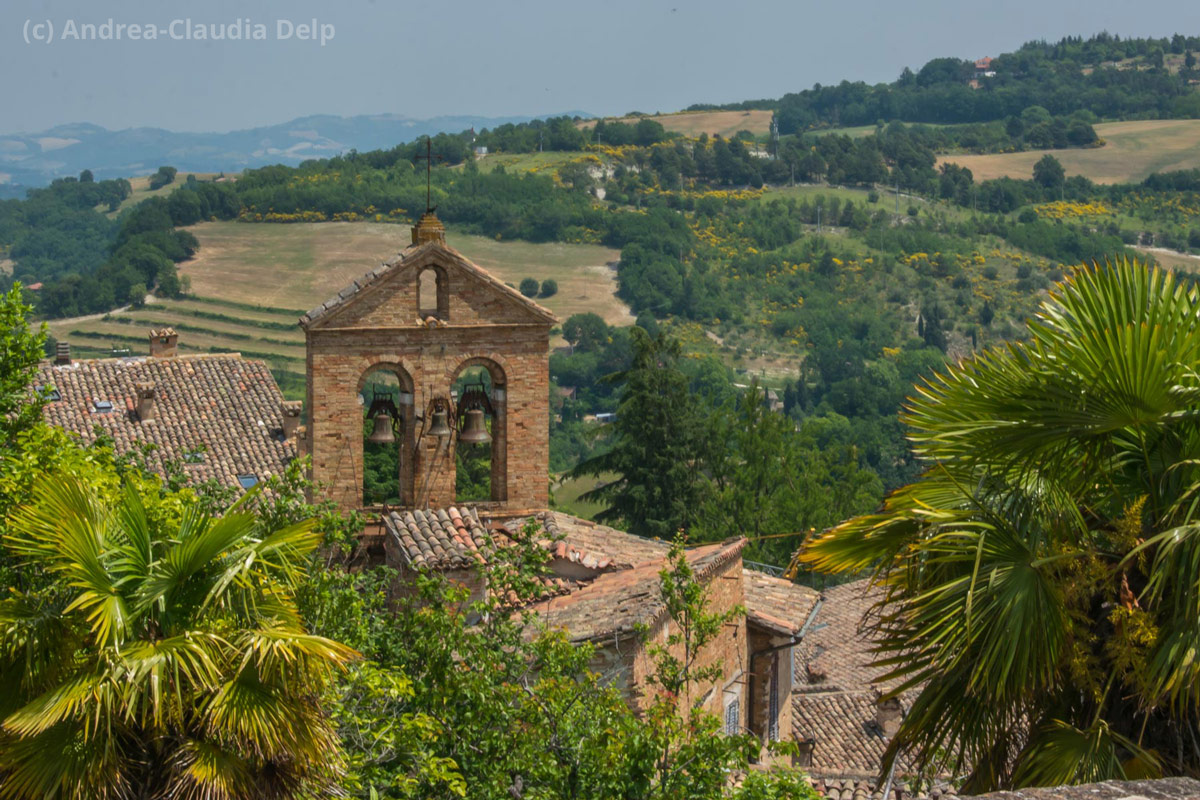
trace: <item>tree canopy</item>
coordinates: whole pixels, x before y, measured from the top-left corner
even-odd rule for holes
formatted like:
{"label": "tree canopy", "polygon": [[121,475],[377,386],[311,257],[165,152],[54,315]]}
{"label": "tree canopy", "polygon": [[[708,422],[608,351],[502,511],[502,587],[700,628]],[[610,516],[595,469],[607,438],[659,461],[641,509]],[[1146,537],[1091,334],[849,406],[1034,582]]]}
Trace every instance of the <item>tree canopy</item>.
{"label": "tree canopy", "polygon": [[813,541],[800,557],[816,569],[855,573],[869,569],[887,592],[872,626],[880,663],[915,699],[887,753],[887,762],[910,750],[924,766],[967,772],[969,790],[1085,782],[1111,778],[1195,771],[1200,761],[1185,732],[1200,719],[1200,636],[1200,527],[1196,502],[1200,476],[1200,295],[1170,273],[1125,261],[1084,267],[1054,291],[1030,325],[1031,340],[979,352],[921,387],[905,415],[913,444],[928,469],[921,479],[891,495],[880,513],[852,519]]}

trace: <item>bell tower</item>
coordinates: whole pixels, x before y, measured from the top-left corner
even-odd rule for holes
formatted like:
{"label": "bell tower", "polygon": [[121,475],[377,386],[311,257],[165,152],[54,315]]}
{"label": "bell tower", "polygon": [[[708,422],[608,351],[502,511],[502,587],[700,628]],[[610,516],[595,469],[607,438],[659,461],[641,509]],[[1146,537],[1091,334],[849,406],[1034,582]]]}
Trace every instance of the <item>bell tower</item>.
{"label": "bell tower", "polygon": [[[548,506],[549,330],[557,321],[552,313],[497,280],[446,244],[445,228],[430,208],[412,229],[412,243],[396,259],[369,272],[299,320],[306,334],[308,430],[308,451],[312,457],[312,480],[345,510],[363,508],[364,441],[397,448],[396,495],[407,508],[439,508],[462,502],[456,499],[456,450],[460,447],[490,447],[490,498],[482,501],[486,506],[515,510],[539,509]],[[382,392],[370,376],[385,374],[393,388]]]}

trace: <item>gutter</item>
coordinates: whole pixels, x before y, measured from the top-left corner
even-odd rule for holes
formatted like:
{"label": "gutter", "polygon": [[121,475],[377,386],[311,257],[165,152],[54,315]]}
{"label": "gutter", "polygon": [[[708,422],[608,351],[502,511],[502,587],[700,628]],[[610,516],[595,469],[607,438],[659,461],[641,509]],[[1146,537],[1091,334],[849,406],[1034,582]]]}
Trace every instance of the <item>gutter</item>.
{"label": "gutter", "polygon": [[[760,656],[766,655],[796,646],[802,642],[813,624],[824,602],[824,594],[818,598],[801,628],[791,640],[782,644],[768,647],[750,654],[748,671],[752,677],[755,673],[754,668],[754,661]],[[749,690],[747,701],[747,719],[748,727],[754,720],[754,692]]]}

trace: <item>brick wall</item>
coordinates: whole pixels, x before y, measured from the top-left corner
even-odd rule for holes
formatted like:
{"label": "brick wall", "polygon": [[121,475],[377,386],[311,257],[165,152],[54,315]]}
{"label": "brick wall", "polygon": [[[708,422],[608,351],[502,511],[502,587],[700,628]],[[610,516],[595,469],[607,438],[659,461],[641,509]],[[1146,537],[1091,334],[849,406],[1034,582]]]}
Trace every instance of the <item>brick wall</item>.
{"label": "brick wall", "polygon": [[[739,615],[725,625],[718,636],[698,656],[695,668],[702,671],[718,661],[721,666],[721,677],[711,683],[693,687],[690,694],[680,702],[683,709],[700,700],[705,711],[724,721],[727,701],[737,696],[739,704],[739,729],[746,729],[748,643],[745,616]],[[655,688],[648,683],[655,666],[645,647],[627,641],[624,655],[609,654],[608,660],[613,663],[627,661],[629,699],[635,708],[645,709],[652,701]],[[734,558],[717,570],[708,583],[708,613],[719,613],[744,604],[741,558]],[[668,635],[675,632],[674,621],[668,619],[659,622],[649,633],[651,642],[664,643]],[[682,646],[673,654],[682,658]]]}
{"label": "brick wall", "polygon": [[[772,681],[776,682],[778,741],[792,740],[792,708],[791,695],[792,685],[790,649],[777,650],[754,657],[755,654],[785,643],[791,638],[750,624],[747,631],[748,637],[751,668],[748,697],[752,695],[747,708],[749,727],[765,745],[770,739],[770,698]],[[764,760],[769,760],[764,749]]]}
{"label": "brick wall", "polygon": [[[313,463],[313,480],[345,510],[362,507],[363,413],[357,397],[372,370],[383,367],[396,375],[403,390],[413,392],[414,401],[401,429],[400,497],[406,506],[444,507],[455,503],[454,439],[421,438],[423,424],[414,417],[429,414],[434,398],[450,399],[450,390],[458,374],[468,366],[481,365],[491,372],[493,387],[504,387],[504,401],[494,403],[492,499],[510,508],[545,508],[548,504],[548,363],[550,318],[539,315],[449,248],[426,245],[397,264],[329,314],[306,327],[307,365],[308,444]],[[418,298],[420,273],[435,267],[443,280],[438,292],[448,292],[447,319],[428,323],[418,319],[418,305],[428,305],[427,298]]]}

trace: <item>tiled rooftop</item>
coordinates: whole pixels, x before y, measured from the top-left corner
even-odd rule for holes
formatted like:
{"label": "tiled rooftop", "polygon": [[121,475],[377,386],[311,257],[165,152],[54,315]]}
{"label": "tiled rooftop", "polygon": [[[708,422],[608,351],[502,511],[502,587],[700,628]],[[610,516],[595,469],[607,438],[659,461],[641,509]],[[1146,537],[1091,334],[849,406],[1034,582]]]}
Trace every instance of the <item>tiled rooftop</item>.
{"label": "tiled rooftop", "polygon": [[665,558],[669,551],[670,543],[661,540],[645,538],[555,511],[548,511],[538,516],[547,534],[554,538],[560,538],[579,551],[604,555],[611,560],[615,567],[624,569],[653,560]]}
{"label": "tiled rooftop", "polygon": [[[296,455],[293,444],[282,440],[282,396],[266,364],[231,354],[155,358],[130,358],[75,361],[64,365],[42,365],[34,384],[54,387],[62,399],[48,403],[43,414],[46,421],[79,435],[86,442],[95,441],[95,425],[113,438],[118,453],[128,452],[140,443],[151,443],[158,448],[147,460],[147,467],[162,473],[165,461],[179,461],[192,483],[213,479],[229,486],[240,486],[238,476],[254,476],[256,481],[281,472]],[[143,421],[138,416],[138,384],[153,384],[153,416]]]}
{"label": "tiled rooftop", "polygon": [[870,689],[879,670],[870,666],[873,659],[870,641],[861,628],[873,605],[881,598],[880,590],[872,588],[866,579],[828,588],[822,594],[824,601],[812,629],[797,652],[795,682],[801,691],[855,691]]}
{"label": "tiled rooftop", "polygon": [[[573,641],[596,640],[613,636],[622,636],[634,633],[639,624],[651,625],[666,611],[660,592],[660,573],[664,565],[661,557],[656,560],[627,569],[603,574],[586,586],[570,594],[540,603],[534,608],[550,628],[565,628]],[[703,580],[731,559],[739,557],[746,540],[737,540],[729,543],[702,546],[687,551],[687,558],[698,579]]]}
{"label": "tiled rooftop", "polygon": [[[863,627],[883,594],[866,579],[828,588],[822,593],[823,601],[812,627],[796,650],[793,700],[793,730],[797,741],[814,740],[811,771],[818,775],[871,780],[878,776],[882,757],[889,740],[877,722],[877,697],[893,683],[873,683],[883,670],[872,666],[872,643]],[[909,775],[913,766],[902,757],[897,764],[897,775]],[[911,695],[905,695],[898,701],[905,713],[911,703]]]}
{"label": "tiled rooftop", "polygon": [[762,572],[743,567],[743,584],[748,618],[753,623],[776,630],[780,633],[793,636],[798,633],[819,597],[819,593],[811,588],[800,586],[782,578],[774,577]]}
{"label": "tiled rooftop", "polygon": [[489,542],[487,534],[474,509],[450,507],[446,509],[394,511],[384,517],[384,523],[399,545],[400,554],[412,568],[450,569],[465,568],[478,563]]}
{"label": "tiled rooftop", "polygon": [[[793,731],[796,742],[815,739],[811,765],[805,769],[815,775],[836,775],[840,777],[873,779],[878,776],[882,757],[890,739],[876,722],[876,694],[873,689],[864,691],[808,694],[799,692],[793,695]],[[911,774],[911,767],[902,759],[897,765],[897,774]]]}
{"label": "tiled rooftop", "polygon": [[[810,776],[810,780],[826,800],[883,800],[883,786],[877,785],[875,779],[845,779]],[[894,781],[887,800],[959,800],[955,792],[951,787],[937,787],[924,791],[913,793],[904,781]]]}

